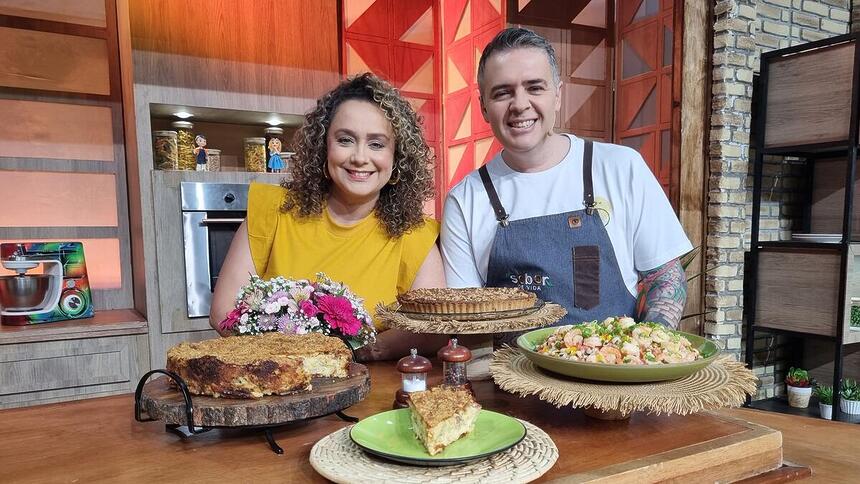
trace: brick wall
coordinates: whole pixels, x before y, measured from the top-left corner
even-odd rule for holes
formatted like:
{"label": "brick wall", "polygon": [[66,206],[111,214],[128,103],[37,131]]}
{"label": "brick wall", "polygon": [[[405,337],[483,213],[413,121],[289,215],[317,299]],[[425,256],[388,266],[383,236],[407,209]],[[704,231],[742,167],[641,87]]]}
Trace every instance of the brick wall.
{"label": "brick wall", "polygon": [[852,4],[851,15],[852,18],[851,23],[851,31],[856,32],[860,31],[860,0],[853,0]]}
{"label": "brick wall", "polygon": [[[716,0],[714,4],[714,37],[711,126],[709,150],[708,229],[706,260],[707,267],[716,267],[705,278],[707,316],[704,331],[731,355],[742,360],[744,251],[748,249],[751,190],[751,166],[750,141],[751,137],[753,76],[759,70],[759,55],[763,52],[847,33],[851,16],[851,2],[858,4],[860,0]],[[771,159],[763,185],[768,191],[766,237],[789,238],[791,226],[797,212],[795,191],[803,177],[795,161]],[[780,393],[782,363],[779,357],[782,340],[778,338],[758,338],[755,343],[762,386],[758,396],[765,397]]]}

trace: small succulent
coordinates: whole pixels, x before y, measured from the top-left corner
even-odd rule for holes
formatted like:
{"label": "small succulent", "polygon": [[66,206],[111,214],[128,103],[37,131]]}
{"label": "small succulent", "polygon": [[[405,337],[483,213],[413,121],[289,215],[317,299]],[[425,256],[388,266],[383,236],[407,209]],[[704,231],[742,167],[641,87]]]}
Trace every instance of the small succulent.
{"label": "small succulent", "polygon": [[791,367],[786,377],[785,382],[788,385],[794,387],[803,388],[810,387],[812,384],[807,371],[803,369]]}
{"label": "small succulent", "polygon": [[860,401],[860,386],[855,380],[849,379],[843,379],[841,383],[841,387],[840,394],[841,398],[847,400],[851,400]]}
{"label": "small succulent", "polygon": [[819,399],[820,403],[827,405],[832,405],[833,399],[833,388],[829,386],[816,386],[813,391],[813,394]]}

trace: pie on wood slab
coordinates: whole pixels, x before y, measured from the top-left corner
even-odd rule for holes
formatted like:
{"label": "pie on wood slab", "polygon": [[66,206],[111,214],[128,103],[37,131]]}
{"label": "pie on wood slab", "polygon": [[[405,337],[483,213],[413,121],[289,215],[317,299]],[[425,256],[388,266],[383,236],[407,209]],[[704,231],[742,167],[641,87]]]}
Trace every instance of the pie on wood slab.
{"label": "pie on wood slab", "polygon": [[311,380],[314,376],[347,378],[351,352],[340,339],[316,333],[300,335],[272,332],[259,335],[233,336],[206,340],[198,342],[184,342],[171,348],[167,355],[167,369],[179,375],[184,381],[192,394],[231,398],[258,398],[268,395],[282,395],[312,390]]}

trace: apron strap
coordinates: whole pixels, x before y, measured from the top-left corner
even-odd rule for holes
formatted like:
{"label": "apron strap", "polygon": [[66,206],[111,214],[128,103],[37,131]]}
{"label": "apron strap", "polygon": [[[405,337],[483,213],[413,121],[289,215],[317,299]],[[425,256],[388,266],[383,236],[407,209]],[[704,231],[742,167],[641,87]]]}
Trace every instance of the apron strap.
{"label": "apron strap", "polygon": [[583,176],[584,202],[587,214],[592,215],[595,206],[592,173],[592,164],[593,144],[591,140],[584,140],[583,169]]}
{"label": "apron strap", "polygon": [[478,171],[496,217],[497,221],[504,227],[508,226],[508,215],[501,203],[497,193],[491,181],[486,165],[483,165]]}

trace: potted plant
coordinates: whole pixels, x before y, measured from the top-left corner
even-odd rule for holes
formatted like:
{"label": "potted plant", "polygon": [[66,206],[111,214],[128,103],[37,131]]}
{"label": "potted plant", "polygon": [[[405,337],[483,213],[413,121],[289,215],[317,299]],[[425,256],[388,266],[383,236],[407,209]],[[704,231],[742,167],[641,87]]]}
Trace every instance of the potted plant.
{"label": "potted plant", "polygon": [[829,386],[816,386],[813,391],[813,394],[819,399],[819,404],[820,416],[825,419],[832,420],[832,410],[833,388]]}
{"label": "potted plant", "polygon": [[855,380],[847,379],[843,379],[841,383],[840,396],[840,410],[844,413],[852,415],[860,414],[860,386]]}
{"label": "potted plant", "polygon": [[787,386],[788,400],[790,406],[798,408],[807,408],[812,391],[812,385],[807,371],[799,368],[795,368],[791,367],[786,377],[785,382]]}

